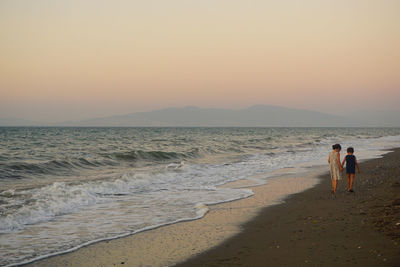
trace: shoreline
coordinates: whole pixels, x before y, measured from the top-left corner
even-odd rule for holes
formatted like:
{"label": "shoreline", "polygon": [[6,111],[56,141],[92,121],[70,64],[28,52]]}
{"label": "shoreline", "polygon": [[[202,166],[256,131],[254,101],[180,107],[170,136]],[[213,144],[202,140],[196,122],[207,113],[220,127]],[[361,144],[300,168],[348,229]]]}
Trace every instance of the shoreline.
{"label": "shoreline", "polygon": [[[54,256],[29,263],[23,266],[117,266],[121,264],[125,266],[163,266],[172,265],[185,266],[248,265],[256,266],[268,264],[274,266],[274,262],[268,261],[258,262],[236,256],[244,253],[240,249],[232,253],[226,248],[244,236],[248,236],[248,228],[266,214],[272,214],[277,211],[280,216],[287,217],[292,215],[285,215],[282,211],[285,207],[293,205],[293,201],[300,196],[309,195],[315,191],[319,192],[323,191],[322,201],[332,201],[330,192],[330,181],[327,177],[326,168],[322,168],[317,175],[314,171],[309,171],[306,180],[314,182],[308,188],[292,192],[286,192],[274,200],[262,198],[275,192],[277,183],[293,183],[300,182],[299,177],[280,177],[269,180],[267,184],[250,187],[254,192],[253,196],[248,198],[209,206],[210,210],[203,218],[197,220],[182,222],[165,226],[116,239],[98,242],[71,252]],[[363,171],[362,166],[381,159],[377,158],[364,161],[359,164]],[[305,259],[302,263],[310,263],[314,261]],[[319,225],[317,221],[322,219],[311,220],[314,224]],[[400,149],[393,149],[399,154]],[[283,248],[281,244],[274,247]],[[283,237],[275,237],[277,241]],[[383,262],[389,263],[388,258]],[[230,252],[233,257],[229,259]],[[340,182],[343,186],[344,179]],[[252,248],[255,252],[258,248]],[[278,261],[275,264],[283,263]],[[389,154],[384,154],[384,158]],[[396,251],[399,252],[398,245]],[[276,260],[277,256],[272,258]]]}
{"label": "shoreline", "polygon": [[[111,240],[100,241],[80,248],[76,250],[40,259],[24,264],[23,266],[110,266],[121,264],[126,264],[126,266],[170,266],[188,259],[220,244],[226,240],[242,231],[242,225],[256,216],[261,210],[267,206],[281,204],[287,196],[313,187],[318,181],[313,171],[298,177],[292,174],[283,175],[279,169],[276,176],[269,178],[266,184],[258,185],[249,184],[242,180],[222,185],[221,187],[242,188],[248,188],[253,190],[254,194],[246,198],[207,206],[210,210],[200,219],[184,221],[162,226]],[[325,168],[318,170],[323,173]]]}

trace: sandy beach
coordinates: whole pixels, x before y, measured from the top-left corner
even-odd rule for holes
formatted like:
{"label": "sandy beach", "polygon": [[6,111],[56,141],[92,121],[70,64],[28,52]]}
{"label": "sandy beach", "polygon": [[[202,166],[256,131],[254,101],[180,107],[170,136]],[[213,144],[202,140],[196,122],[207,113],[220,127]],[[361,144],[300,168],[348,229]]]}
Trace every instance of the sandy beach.
{"label": "sandy beach", "polygon": [[[268,184],[251,188],[254,192],[254,196],[242,200],[211,206],[207,215],[202,219],[169,225],[123,238],[96,243],[73,252],[33,262],[28,266],[166,266],[171,265],[188,266],[327,266],[340,264],[346,266],[398,266],[400,262],[400,149],[396,149],[393,153],[386,154],[382,159],[375,159],[360,163],[362,174],[356,174],[355,193],[345,193],[345,180],[340,181],[339,192],[334,196],[330,194],[330,180],[325,168],[313,170],[309,176],[297,177],[281,177],[271,180]],[[282,201],[287,194],[291,195]],[[313,185],[311,189],[303,191]]]}
{"label": "sandy beach", "polygon": [[187,261],[177,266],[400,266],[400,149],[395,149],[393,153],[386,154],[383,158],[370,160],[360,164],[361,174],[356,174],[354,193],[345,192],[345,179],[339,183],[339,191],[334,197],[329,193],[330,187],[329,174],[320,176],[322,183],[305,192],[291,196],[283,204],[266,208],[254,219],[244,225],[242,232],[219,246]]}

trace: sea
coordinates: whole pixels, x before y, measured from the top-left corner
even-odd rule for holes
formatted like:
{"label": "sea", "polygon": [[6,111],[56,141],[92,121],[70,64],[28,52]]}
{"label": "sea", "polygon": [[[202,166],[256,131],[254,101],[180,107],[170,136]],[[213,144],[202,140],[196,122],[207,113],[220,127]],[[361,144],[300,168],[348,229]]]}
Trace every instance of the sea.
{"label": "sea", "polygon": [[400,146],[400,128],[175,128],[169,127],[165,128],[35,127],[0,127],[0,266],[12,266],[71,251],[95,242],[126,236],[165,225],[202,218],[207,212],[209,205],[242,199],[253,196],[251,188],[230,188],[227,184],[240,180],[250,180],[257,184],[267,184],[277,170],[297,171],[297,167],[312,162],[307,168],[312,171],[312,165],[327,165],[327,157],[333,143],[341,143],[344,155],[346,146],[353,146],[359,161],[380,156],[392,148]]}

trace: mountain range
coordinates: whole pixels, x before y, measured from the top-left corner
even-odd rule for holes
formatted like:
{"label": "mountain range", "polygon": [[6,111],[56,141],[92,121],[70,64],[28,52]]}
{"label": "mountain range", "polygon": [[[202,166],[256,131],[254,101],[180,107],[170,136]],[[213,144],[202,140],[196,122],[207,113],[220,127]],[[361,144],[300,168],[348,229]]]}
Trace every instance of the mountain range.
{"label": "mountain range", "polygon": [[257,105],[247,108],[238,110],[230,109],[202,108],[190,106],[181,108],[169,108],[146,112],[139,112],[122,115],[116,115],[108,117],[95,118],[77,121],[69,121],[57,123],[47,123],[27,120],[16,118],[0,118],[0,126],[90,126],[99,127],[103,126],[112,127],[177,127],[285,127],[400,127],[400,112],[396,111],[382,111],[366,110],[354,112],[344,116],[337,115],[301,109],[296,109],[277,106],[261,105]]}

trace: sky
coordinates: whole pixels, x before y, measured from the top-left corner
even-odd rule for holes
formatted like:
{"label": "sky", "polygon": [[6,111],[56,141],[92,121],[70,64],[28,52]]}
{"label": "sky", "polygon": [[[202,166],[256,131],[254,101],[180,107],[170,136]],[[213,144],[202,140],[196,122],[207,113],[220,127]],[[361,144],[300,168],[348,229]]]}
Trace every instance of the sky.
{"label": "sky", "polygon": [[85,119],[172,107],[193,106],[238,109],[258,104],[274,105],[340,114],[360,109],[383,109],[400,110],[400,1],[396,0],[245,0],[157,0],[136,1],[68,0],[0,0],[0,117],[15,117],[50,122]]}

